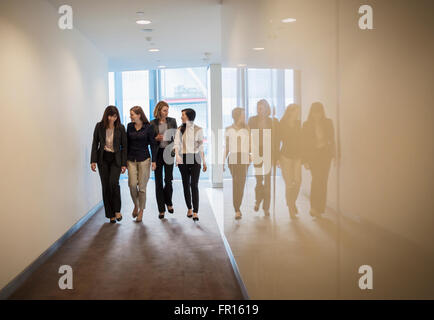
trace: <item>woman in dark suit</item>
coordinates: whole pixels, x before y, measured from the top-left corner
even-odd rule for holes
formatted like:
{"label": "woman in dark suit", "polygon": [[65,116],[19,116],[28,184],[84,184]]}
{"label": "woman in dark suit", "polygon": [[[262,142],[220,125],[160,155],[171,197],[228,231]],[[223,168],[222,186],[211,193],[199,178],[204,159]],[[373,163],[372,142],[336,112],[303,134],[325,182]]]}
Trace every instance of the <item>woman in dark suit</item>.
{"label": "woman in dark suit", "polygon": [[127,150],[127,137],[125,128],[120,122],[120,118],[118,110],[115,106],[108,106],[105,110],[102,120],[96,124],[93,136],[91,155],[91,169],[95,172],[98,165],[98,170],[101,180],[104,206],[106,218],[109,218],[111,223],[115,223],[122,220],[122,216],[120,212],[121,208],[121,199],[119,181],[120,174],[126,172]]}
{"label": "woman in dark suit", "polygon": [[[163,220],[167,206],[168,213],[173,213],[174,211],[172,201],[173,187],[172,189],[173,171],[174,162],[173,145],[174,138],[177,128],[177,123],[175,118],[168,117],[169,110],[169,106],[164,100],[157,103],[154,109],[154,119],[150,122],[154,129],[154,135],[156,142],[153,152],[155,153],[152,164],[152,170],[154,170],[156,199],[158,204],[159,218]],[[163,184],[163,168],[164,170],[164,187]]]}
{"label": "woman in dark suit", "polygon": [[314,217],[318,217],[325,212],[327,193],[327,183],[332,159],[334,159],[336,153],[335,148],[334,127],[331,119],[326,118],[325,114],[324,107],[320,102],[314,102],[311,106],[308,119],[303,125],[302,133],[303,145],[303,157],[302,161],[306,169],[310,170],[312,177],[310,201],[311,205],[310,215]]}

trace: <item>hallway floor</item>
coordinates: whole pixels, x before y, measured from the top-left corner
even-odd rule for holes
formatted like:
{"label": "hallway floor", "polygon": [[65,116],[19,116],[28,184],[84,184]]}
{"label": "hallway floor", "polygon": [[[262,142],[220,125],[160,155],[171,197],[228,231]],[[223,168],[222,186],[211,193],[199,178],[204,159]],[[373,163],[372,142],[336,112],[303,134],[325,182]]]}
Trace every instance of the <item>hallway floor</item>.
{"label": "hallway floor", "polygon": [[[9,299],[236,299],[243,298],[210,207],[206,193],[201,186],[201,192],[199,213],[200,221],[196,224],[186,217],[186,208],[180,181],[174,181],[174,190],[173,198],[175,213],[172,215],[166,212],[166,219],[159,220],[155,201],[154,182],[150,179],[147,190],[147,207],[141,224],[132,221],[131,212],[133,208],[126,179],[121,181],[123,221],[110,225],[104,214],[104,209],[99,210],[87,223],[70,238],[41,266],[31,276]],[[61,276],[58,272],[60,265],[70,265],[73,270],[73,290],[60,290],[57,282]]]}
{"label": "hallway floor", "polygon": [[[241,208],[243,215],[242,220],[235,220],[232,202],[232,180],[224,180],[224,232],[231,248],[242,278],[251,299],[434,299],[434,252],[427,251],[399,235],[364,222],[360,222],[345,216],[340,217],[329,209],[321,219],[314,219],[309,214],[310,205],[308,197],[300,192],[297,202],[299,213],[298,218],[294,220],[290,219],[285,199],[285,186],[281,177],[276,178],[276,189],[275,208],[267,218],[261,208],[257,213],[253,209],[255,196],[254,192],[255,178],[248,179]],[[358,285],[359,277],[358,268],[365,264],[373,267],[373,290],[361,290]]]}

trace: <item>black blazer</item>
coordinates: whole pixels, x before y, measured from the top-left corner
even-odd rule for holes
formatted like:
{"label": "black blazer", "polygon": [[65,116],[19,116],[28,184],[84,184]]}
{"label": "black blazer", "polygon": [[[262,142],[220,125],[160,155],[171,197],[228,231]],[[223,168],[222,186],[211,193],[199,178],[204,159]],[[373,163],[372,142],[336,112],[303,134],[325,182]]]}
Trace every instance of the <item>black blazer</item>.
{"label": "black blazer", "polygon": [[[118,166],[126,166],[127,158],[127,137],[125,127],[121,124],[119,128],[114,128],[113,147],[115,154],[115,161]],[[95,127],[94,131],[93,138],[91,153],[91,163],[95,163],[100,164],[102,163],[104,148],[106,141],[106,130],[102,122],[98,122]]]}
{"label": "black blazer", "polygon": [[279,125],[279,120],[276,118],[266,117],[265,126],[264,128],[259,128],[260,116],[253,116],[248,119],[248,126],[250,130],[255,129],[259,129],[259,156],[263,156],[263,129],[271,129],[271,155],[273,163],[277,159],[279,152],[280,146],[280,142],[277,133]]}
{"label": "black blazer", "polygon": [[[166,116],[167,125],[167,129],[177,129],[177,122],[175,118],[167,117]],[[159,131],[159,119],[156,118],[150,121],[151,126],[152,125],[154,132],[154,138],[158,135]],[[154,148],[150,151],[152,151],[152,153],[156,155],[158,151],[159,146],[159,142],[158,141],[150,148]],[[174,141],[175,136],[176,132],[175,130],[173,130],[170,141]]]}
{"label": "black blazer", "polygon": [[[307,163],[311,162],[317,156],[315,152],[316,150],[316,142],[315,127],[313,121],[309,121],[304,122],[302,130],[302,146],[303,153],[302,162]],[[324,130],[326,142],[326,152],[327,156],[331,158],[335,157],[336,153],[336,149],[334,128],[332,120],[328,118],[324,118],[319,124],[322,128]]]}

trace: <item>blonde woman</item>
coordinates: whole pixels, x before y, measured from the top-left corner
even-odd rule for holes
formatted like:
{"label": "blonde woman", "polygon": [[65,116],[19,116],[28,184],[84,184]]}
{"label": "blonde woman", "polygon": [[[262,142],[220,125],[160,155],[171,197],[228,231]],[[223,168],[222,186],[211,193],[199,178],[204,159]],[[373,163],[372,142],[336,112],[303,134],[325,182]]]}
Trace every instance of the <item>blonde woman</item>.
{"label": "blonde woman", "polygon": [[[169,117],[169,106],[164,100],[157,103],[154,109],[154,118],[151,122],[153,129],[156,142],[155,151],[154,149],[155,155],[152,162],[152,170],[154,170],[155,182],[155,191],[159,214],[159,218],[163,220],[167,206],[168,213],[173,213],[174,211],[172,201],[173,187],[172,189],[173,171],[174,162],[173,147],[173,142],[177,127],[176,119]],[[163,169],[164,171],[164,186],[163,183]]]}

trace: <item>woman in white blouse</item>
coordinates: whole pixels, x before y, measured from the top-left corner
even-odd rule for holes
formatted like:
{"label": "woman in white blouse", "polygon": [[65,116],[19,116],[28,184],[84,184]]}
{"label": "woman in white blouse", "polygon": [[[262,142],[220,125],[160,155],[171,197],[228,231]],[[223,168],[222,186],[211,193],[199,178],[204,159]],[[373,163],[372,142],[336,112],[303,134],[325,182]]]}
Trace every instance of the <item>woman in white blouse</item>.
{"label": "woman in white blouse", "polygon": [[207,171],[203,148],[203,132],[202,128],[194,124],[196,113],[193,109],[183,109],[181,119],[183,124],[178,128],[175,136],[174,147],[176,158],[176,164],[180,171],[182,177],[184,194],[185,201],[188,209],[187,217],[192,218],[195,222],[199,220],[198,215],[197,217],[199,206],[199,192],[198,185],[201,166],[201,162],[203,165],[203,172]]}

